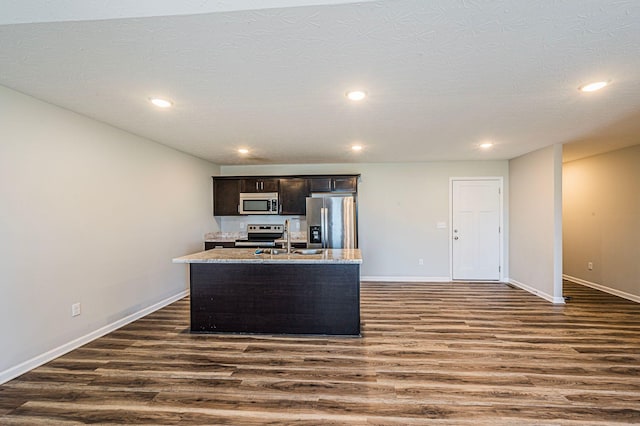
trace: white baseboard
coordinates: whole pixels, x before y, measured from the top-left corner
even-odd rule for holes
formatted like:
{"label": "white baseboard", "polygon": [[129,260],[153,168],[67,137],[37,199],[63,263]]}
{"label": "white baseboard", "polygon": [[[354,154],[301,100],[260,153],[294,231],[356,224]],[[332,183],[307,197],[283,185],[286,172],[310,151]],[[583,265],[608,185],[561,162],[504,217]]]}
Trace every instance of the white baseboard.
{"label": "white baseboard", "polygon": [[451,282],[451,279],[448,277],[433,277],[411,276],[362,276],[360,281],[377,282]]}
{"label": "white baseboard", "polygon": [[46,363],[71,351],[130,323],[162,308],[176,301],[181,299],[189,294],[188,289],[141,310],[105,326],[44,353],[36,356],[20,364],[0,372],[0,385],[5,383],[33,369]]}
{"label": "white baseboard", "polygon": [[575,277],[563,274],[563,279],[579,284],[599,290],[625,299],[640,303],[640,296],[629,293],[585,280]]}
{"label": "white baseboard", "polygon": [[519,288],[531,293],[548,301],[555,304],[565,304],[564,297],[555,297],[545,292],[539,290],[526,284],[517,281],[512,279],[507,279],[507,282]]}

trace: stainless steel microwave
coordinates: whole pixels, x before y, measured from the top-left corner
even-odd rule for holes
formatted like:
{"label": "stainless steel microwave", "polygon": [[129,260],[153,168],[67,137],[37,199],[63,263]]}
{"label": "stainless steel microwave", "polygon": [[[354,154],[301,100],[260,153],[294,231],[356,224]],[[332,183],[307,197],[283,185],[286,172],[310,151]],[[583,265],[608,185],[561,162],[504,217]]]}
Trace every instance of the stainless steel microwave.
{"label": "stainless steel microwave", "polygon": [[278,215],[278,193],[240,193],[239,213],[246,215],[265,215],[267,214]]}

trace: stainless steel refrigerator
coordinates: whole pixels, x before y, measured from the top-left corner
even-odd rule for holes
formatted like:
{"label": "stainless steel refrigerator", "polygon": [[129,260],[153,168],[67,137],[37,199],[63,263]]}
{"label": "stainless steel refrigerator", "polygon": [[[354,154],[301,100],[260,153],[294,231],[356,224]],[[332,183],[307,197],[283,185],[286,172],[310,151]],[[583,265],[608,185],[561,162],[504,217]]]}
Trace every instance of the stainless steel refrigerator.
{"label": "stainless steel refrigerator", "polygon": [[312,197],[306,197],[307,248],[357,248],[357,218],[356,199],[352,196],[344,196],[329,194],[312,194]]}

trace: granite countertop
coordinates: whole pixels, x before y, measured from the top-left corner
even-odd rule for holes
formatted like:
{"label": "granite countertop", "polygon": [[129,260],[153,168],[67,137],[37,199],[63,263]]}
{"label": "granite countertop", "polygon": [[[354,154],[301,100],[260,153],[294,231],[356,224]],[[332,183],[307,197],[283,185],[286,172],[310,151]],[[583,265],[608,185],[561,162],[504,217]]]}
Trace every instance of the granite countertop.
{"label": "granite countertop", "polygon": [[[239,239],[247,239],[247,233],[235,232],[211,232],[204,235],[205,242],[234,242]],[[307,239],[306,236],[306,232],[293,232],[292,230],[291,235],[292,236],[291,243],[306,243]],[[286,237],[281,239],[275,240],[276,244],[286,243]]]}
{"label": "granite countertop", "polygon": [[247,238],[247,234],[239,232],[211,232],[204,235],[205,242],[233,242],[238,239],[243,239]]}
{"label": "granite countertop", "polygon": [[315,254],[307,255],[294,253],[290,254],[255,254],[256,249],[240,248],[220,250],[212,250],[204,251],[172,259],[173,263],[244,263],[281,264],[285,263],[300,264],[362,264],[362,257],[360,249],[326,249],[320,254]]}

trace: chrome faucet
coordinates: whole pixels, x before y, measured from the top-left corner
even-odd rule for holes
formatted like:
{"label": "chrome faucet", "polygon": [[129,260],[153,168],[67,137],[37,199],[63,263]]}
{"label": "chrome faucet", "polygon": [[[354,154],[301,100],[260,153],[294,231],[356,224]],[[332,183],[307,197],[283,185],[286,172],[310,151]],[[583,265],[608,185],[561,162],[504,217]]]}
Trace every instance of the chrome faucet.
{"label": "chrome faucet", "polygon": [[291,241],[290,224],[290,220],[286,218],[285,222],[286,242],[286,246],[287,254],[291,254]]}

